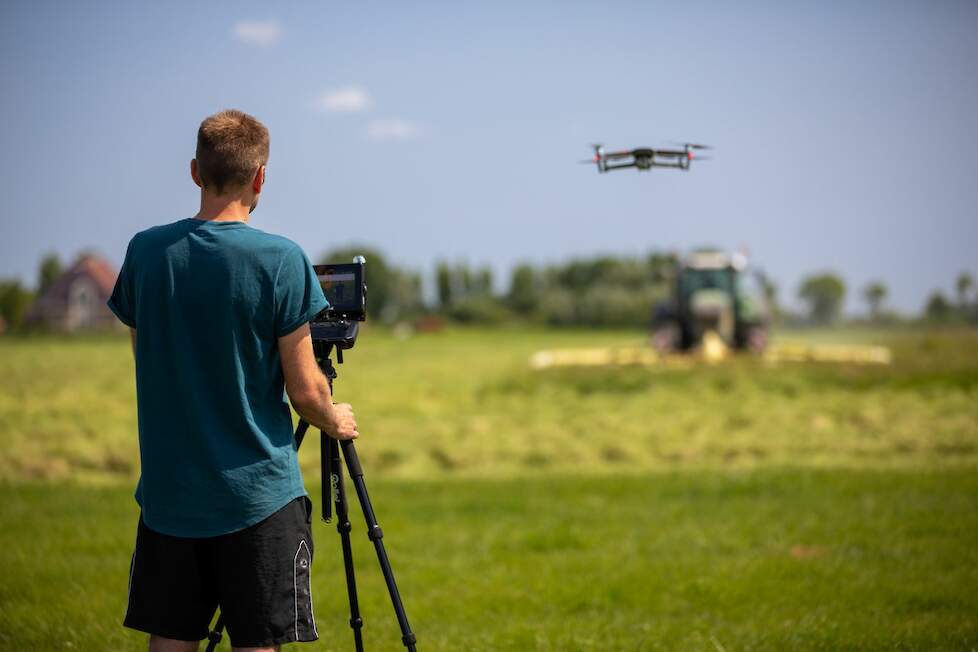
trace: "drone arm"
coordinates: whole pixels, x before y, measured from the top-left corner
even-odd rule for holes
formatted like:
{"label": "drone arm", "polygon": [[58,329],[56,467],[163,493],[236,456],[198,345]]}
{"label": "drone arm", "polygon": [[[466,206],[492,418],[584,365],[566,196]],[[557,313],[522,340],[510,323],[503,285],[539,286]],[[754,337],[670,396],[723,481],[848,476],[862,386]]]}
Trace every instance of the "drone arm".
{"label": "drone arm", "polygon": [[621,169],[624,168],[637,167],[637,165],[634,161],[629,163],[609,164],[605,164],[605,170]]}

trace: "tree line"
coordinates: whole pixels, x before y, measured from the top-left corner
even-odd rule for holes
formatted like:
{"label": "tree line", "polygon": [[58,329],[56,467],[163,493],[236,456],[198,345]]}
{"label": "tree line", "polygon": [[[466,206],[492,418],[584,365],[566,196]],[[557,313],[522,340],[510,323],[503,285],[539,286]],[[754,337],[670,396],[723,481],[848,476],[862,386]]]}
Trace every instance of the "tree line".
{"label": "tree line", "polygon": [[[425,315],[460,323],[496,323],[518,320],[557,326],[600,326],[647,327],[654,306],[672,296],[677,257],[674,253],[652,252],[644,256],[598,256],[574,258],[562,263],[546,265],[519,264],[512,269],[504,288],[496,288],[491,268],[441,260],[434,265],[433,292],[426,296],[421,274],[390,264],[382,252],[370,247],[348,247],[326,253],[319,262],[349,260],[358,252],[367,258],[368,305],[372,318],[388,323],[411,320]],[[779,301],[778,287],[768,279],[763,280],[762,294],[776,320],[793,325],[838,323],[842,318],[848,287],[842,275],[827,270],[806,276],[798,287],[797,296],[805,306],[804,313],[793,312]],[[941,290],[933,291],[920,314],[911,319],[931,323],[978,323],[978,303],[973,276],[964,271],[955,279],[956,302],[952,302]],[[890,324],[908,320],[887,307],[888,285],[877,279],[858,290],[867,310],[862,320],[878,324]]]}
{"label": "tree line", "polygon": [[367,260],[368,308],[372,317],[388,323],[432,316],[458,323],[499,323],[512,320],[522,320],[554,325],[613,326],[646,325],[654,304],[668,296],[670,272],[676,262],[673,255],[655,253],[642,257],[624,257],[604,256],[573,259],[563,264],[540,266],[521,264],[514,268],[504,291],[497,290],[492,269],[487,266],[472,266],[464,262],[438,261],[435,266],[433,292],[425,295],[420,273],[391,265],[381,251],[368,247],[347,247],[331,251],[319,258],[321,262],[351,259],[355,253],[364,254]]}
{"label": "tree line", "polygon": [[[427,318],[463,323],[495,324],[514,320],[557,326],[647,327],[654,306],[672,296],[677,255],[655,251],[643,256],[605,256],[577,257],[561,263],[542,265],[523,263],[513,268],[503,288],[498,288],[491,267],[439,260],[435,265],[432,285],[427,292],[421,272],[393,265],[381,251],[368,246],[349,246],[325,252],[316,262],[350,261],[355,254],[365,255],[370,318],[388,324]],[[804,313],[794,313],[779,302],[778,288],[768,280],[762,292],[775,318],[787,324],[828,324],[840,321],[848,287],[842,275],[828,271],[812,274],[803,279],[796,294],[805,305]],[[26,287],[18,280],[0,280],[0,332],[25,329],[24,317],[33,301],[64,271],[59,256],[49,253],[39,262],[36,287]],[[955,280],[953,297],[941,289],[932,292],[916,320],[935,324],[978,323],[978,300],[974,278],[963,271]],[[887,308],[888,288],[883,281],[874,281],[859,289],[867,310],[865,321],[882,324],[905,320]]]}
{"label": "tree line", "polygon": [[[978,297],[975,292],[975,281],[971,274],[965,271],[957,275],[954,284],[957,301],[952,301],[943,290],[937,289],[930,293],[917,320],[935,324],[961,323],[978,324]],[[809,276],[804,279],[799,289],[799,297],[808,304],[809,309],[807,320],[815,323],[830,323],[839,320],[847,291],[846,283],[838,273],[824,272]],[[895,323],[904,320],[885,305],[889,292],[888,286],[878,279],[865,285],[861,290],[861,297],[867,308],[867,321],[874,323]]]}

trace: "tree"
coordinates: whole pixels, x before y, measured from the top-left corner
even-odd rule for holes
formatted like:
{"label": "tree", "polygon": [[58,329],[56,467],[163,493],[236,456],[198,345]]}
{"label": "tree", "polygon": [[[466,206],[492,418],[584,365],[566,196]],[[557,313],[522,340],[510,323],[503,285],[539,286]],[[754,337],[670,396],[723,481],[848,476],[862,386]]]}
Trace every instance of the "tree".
{"label": "tree", "polygon": [[436,266],[436,280],[438,300],[439,307],[443,310],[447,310],[452,304],[454,299],[453,292],[453,275],[451,267],[446,262],[439,262]]}
{"label": "tree", "polygon": [[535,311],[539,303],[541,291],[539,276],[533,267],[527,264],[520,264],[513,270],[507,301],[512,309],[519,315],[527,315]]}
{"label": "tree", "polygon": [[652,253],[647,258],[647,263],[653,283],[658,284],[665,284],[669,282],[673,279],[676,269],[678,258],[675,253]]}
{"label": "tree", "polygon": [[863,296],[868,305],[871,319],[875,321],[879,319],[881,307],[888,294],[888,288],[880,281],[875,281],[868,284],[863,291]]}
{"label": "tree", "polygon": [[399,320],[410,317],[415,316],[423,310],[422,285],[421,278],[418,273],[398,269],[394,269],[392,273],[390,297],[386,309],[385,320],[390,321]]}
{"label": "tree", "polygon": [[811,320],[816,323],[828,323],[834,320],[839,316],[846,291],[845,283],[840,276],[831,271],[806,277],[799,290],[799,296],[809,304],[809,315]]}
{"label": "tree", "polygon": [[474,285],[475,283],[474,294],[485,297],[490,297],[492,294],[492,271],[490,267],[484,267],[479,269],[475,276]]}
{"label": "tree", "polygon": [[22,326],[24,317],[33,299],[32,293],[23,288],[18,280],[0,281],[0,318],[7,330],[13,330]]}
{"label": "tree", "polygon": [[759,281],[761,285],[761,290],[766,307],[772,317],[775,318],[780,318],[780,306],[778,300],[778,285],[765,274],[761,273],[759,276]]}
{"label": "tree", "polygon": [[974,280],[970,274],[966,271],[960,273],[956,280],[956,288],[958,296],[958,304],[962,313],[966,312],[966,310],[968,303],[968,295],[970,291],[974,286]]}
{"label": "tree", "polygon": [[63,269],[60,259],[56,253],[49,253],[43,257],[39,265],[37,294],[43,293],[61,274]]}
{"label": "tree", "polygon": [[936,322],[945,322],[949,317],[951,310],[951,304],[945,296],[940,290],[935,290],[929,297],[925,307],[925,315],[927,319]]}
{"label": "tree", "polygon": [[467,263],[463,262],[458,262],[454,269],[454,295],[458,298],[470,296],[473,292],[474,287],[473,282],[474,277]]}

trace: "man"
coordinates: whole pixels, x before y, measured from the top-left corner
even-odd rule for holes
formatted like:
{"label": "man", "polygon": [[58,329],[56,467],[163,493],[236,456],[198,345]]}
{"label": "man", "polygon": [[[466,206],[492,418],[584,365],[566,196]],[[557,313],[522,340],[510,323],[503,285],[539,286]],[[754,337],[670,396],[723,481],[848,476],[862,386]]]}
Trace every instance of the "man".
{"label": "man", "polygon": [[287,396],[300,416],[339,440],[359,437],[351,406],[333,403],[328,384],[314,358],[308,321],[328,305],[309,261],[295,242],[250,227],[247,223],[263,189],[269,145],[268,129],[253,117],[230,109],[207,118],[200,125],[191,176],[200,189],[200,211],[193,217],[140,232],[131,240],[109,306],[131,330],[136,369],[141,475],[135,495],[142,510],[131,564],[126,626],[149,633],[150,652],[196,651],[218,606],[222,611],[234,651],[274,651],[284,642],[317,640],[312,607],[310,572],[312,559],[311,510],[298,465]]}

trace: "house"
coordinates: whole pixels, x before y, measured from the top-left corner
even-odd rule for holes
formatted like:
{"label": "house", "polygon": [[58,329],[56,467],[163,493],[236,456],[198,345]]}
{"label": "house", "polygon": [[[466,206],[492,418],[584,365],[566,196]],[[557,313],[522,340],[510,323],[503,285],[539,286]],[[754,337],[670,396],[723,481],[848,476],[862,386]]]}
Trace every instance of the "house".
{"label": "house", "polygon": [[45,289],[35,301],[26,315],[26,323],[61,332],[72,332],[84,330],[107,330],[123,328],[121,324],[105,304],[111,295],[118,274],[110,263],[96,255],[83,255],[68,269]]}

